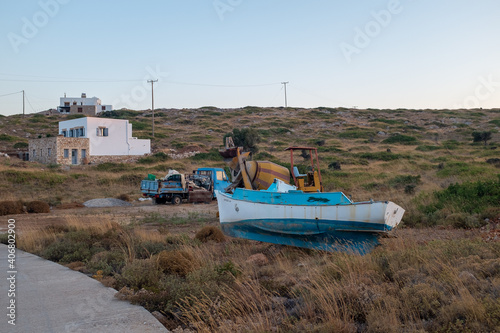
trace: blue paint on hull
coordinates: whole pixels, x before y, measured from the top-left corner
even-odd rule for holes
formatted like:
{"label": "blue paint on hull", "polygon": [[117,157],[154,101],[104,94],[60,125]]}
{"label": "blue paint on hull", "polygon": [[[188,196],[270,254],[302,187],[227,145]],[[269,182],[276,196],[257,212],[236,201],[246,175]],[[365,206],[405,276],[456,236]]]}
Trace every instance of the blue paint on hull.
{"label": "blue paint on hull", "polygon": [[223,232],[232,237],[243,238],[252,240],[319,250],[330,251],[340,251],[350,253],[354,253],[363,255],[370,252],[379,244],[378,239],[379,234],[385,230],[378,230],[370,223],[331,221],[301,220],[247,220],[238,222],[222,223],[221,225]]}

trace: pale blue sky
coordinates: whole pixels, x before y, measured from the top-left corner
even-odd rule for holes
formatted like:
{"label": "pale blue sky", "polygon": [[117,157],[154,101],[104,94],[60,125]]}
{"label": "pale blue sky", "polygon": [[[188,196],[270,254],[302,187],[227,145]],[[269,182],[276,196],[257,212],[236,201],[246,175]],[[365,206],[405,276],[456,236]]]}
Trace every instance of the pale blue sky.
{"label": "pale blue sky", "polygon": [[160,79],[155,85],[155,108],[175,108],[213,106],[221,107],[266,106],[282,106],[284,102],[282,81],[287,81],[288,105],[299,107],[336,106],[367,108],[411,108],[500,107],[500,20],[500,2],[496,0],[451,0],[441,1],[419,0],[302,1],[292,0],[210,0],[105,1],[54,0],[26,1],[3,0],[0,14],[0,114],[8,115],[22,112],[21,94],[3,95],[25,90],[29,102],[26,106],[27,113],[56,107],[62,94],[77,97],[84,92],[118,108],[146,109],[151,107],[149,79]]}

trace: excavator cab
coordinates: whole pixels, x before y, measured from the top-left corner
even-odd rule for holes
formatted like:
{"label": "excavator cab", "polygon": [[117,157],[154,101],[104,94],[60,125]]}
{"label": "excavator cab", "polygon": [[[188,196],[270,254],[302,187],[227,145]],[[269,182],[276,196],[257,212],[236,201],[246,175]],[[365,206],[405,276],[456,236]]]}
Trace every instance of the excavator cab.
{"label": "excavator cab", "polygon": [[[322,180],[319,165],[319,161],[317,152],[317,148],[311,147],[290,147],[284,150],[289,150],[291,154],[290,156],[291,160],[291,173],[294,180],[294,183],[298,190],[301,190],[305,192],[323,192]],[[307,152],[310,157],[311,166],[310,167],[306,174],[301,174],[296,166],[294,166],[294,151],[298,150]]]}

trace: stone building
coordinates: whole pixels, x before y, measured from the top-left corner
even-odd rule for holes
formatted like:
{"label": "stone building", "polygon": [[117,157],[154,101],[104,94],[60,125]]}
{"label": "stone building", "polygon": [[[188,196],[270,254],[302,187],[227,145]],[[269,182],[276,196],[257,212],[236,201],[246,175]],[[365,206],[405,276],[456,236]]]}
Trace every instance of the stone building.
{"label": "stone building", "polygon": [[59,164],[63,165],[82,164],[89,161],[88,157],[89,151],[89,138],[72,138],[59,135],[58,136],[29,140],[29,160],[46,164]]}
{"label": "stone building", "polygon": [[82,92],[81,97],[66,97],[66,95],[60,99],[60,104],[57,110],[62,114],[80,114],[90,116],[94,116],[99,114],[99,113],[112,110],[112,105],[103,105],[100,99],[96,97],[87,98],[86,94]]}
{"label": "stone building", "polygon": [[52,137],[29,140],[29,160],[46,164],[79,165],[77,164],[99,163],[115,161],[125,162],[132,161],[151,152],[150,140],[136,138],[132,136],[132,124],[127,120],[90,117],[83,117],[59,122],[59,133],[57,137]]}

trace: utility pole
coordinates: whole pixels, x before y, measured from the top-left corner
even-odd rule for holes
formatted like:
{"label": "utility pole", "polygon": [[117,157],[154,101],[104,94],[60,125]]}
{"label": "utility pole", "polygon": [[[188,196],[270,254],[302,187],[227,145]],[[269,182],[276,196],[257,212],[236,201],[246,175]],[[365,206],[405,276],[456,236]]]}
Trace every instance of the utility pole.
{"label": "utility pole", "polygon": [[154,90],[153,86],[154,82],[158,82],[158,78],[157,80],[148,80],[147,82],[151,83],[152,91],[152,137],[154,137]]}
{"label": "utility pole", "polygon": [[287,100],[286,85],[290,82],[286,81],[288,82],[281,82],[284,86],[285,103],[285,109],[287,106]]}
{"label": "utility pole", "polygon": [[23,96],[23,118],[25,115],[25,92],[26,91],[22,90]]}

